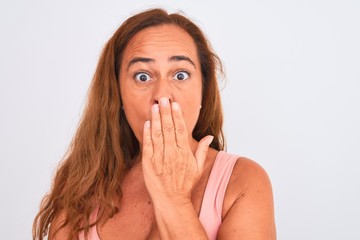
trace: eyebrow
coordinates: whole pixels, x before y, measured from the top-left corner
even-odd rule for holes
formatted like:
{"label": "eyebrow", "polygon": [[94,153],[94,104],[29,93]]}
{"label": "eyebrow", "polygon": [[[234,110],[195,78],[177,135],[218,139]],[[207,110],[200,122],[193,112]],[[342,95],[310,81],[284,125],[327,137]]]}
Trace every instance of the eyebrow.
{"label": "eyebrow", "polygon": [[172,56],[169,58],[169,62],[178,61],[186,61],[193,65],[196,70],[196,66],[192,60],[188,57],[182,55],[178,55],[176,56]]}
{"label": "eyebrow", "polygon": [[[187,61],[188,62],[193,65],[196,70],[196,66],[192,60],[188,57],[181,55],[177,55],[169,57],[168,61],[171,62]],[[132,65],[138,62],[148,63],[151,62],[155,62],[155,59],[142,57],[136,57],[132,59],[131,59],[129,63],[128,64],[127,69],[129,69],[131,65]]]}
{"label": "eyebrow", "polygon": [[138,62],[142,62],[146,63],[151,62],[155,62],[155,60],[151,58],[137,57],[136,57],[131,60],[130,61],[128,64],[127,69],[129,69],[131,65],[132,65]]}

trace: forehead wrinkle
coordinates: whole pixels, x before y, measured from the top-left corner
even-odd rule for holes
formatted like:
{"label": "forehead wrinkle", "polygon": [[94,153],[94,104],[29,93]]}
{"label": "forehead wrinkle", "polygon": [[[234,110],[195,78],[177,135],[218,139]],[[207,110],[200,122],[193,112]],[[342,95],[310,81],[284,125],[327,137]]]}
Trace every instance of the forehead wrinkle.
{"label": "forehead wrinkle", "polygon": [[[151,58],[155,59],[156,54],[162,51],[167,52],[168,56],[165,56],[167,59],[173,56],[184,56],[189,57],[193,61],[195,65],[199,65],[199,58],[198,58],[196,46],[191,36],[182,29],[176,26],[165,26],[158,27],[152,27],[143,30],[136,34],[130,41],[128,45],[125,50],[126,60],[129,61],[135,57],[142,57]],[[169,34],[166,28],[175,28],[178,34]],[[159,48],[156,52],[151,48]]]}

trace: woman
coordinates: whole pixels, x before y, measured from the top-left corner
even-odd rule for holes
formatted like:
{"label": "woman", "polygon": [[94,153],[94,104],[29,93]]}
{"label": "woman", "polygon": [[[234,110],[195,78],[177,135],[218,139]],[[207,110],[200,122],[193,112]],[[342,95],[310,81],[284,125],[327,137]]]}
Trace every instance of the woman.
{"label": "woman", "polygon": [[135,15],[124,22],[105,46],[90,89],[88,103],[81,122],[68,153],[56,174],[51,191],[44,199],[34,222],[33,239],[42,239],[49,232],[49,239],[251,239],[275,239],[275,230],[271,184],[265,171],[253,161],[223,152],[224,142],[222,128],[222,113],[216,75],[217,70],[221,70],[221,63],[211,49],[201,30],[185,17],[177,14],[167,14],[164,10],[154,9]]}

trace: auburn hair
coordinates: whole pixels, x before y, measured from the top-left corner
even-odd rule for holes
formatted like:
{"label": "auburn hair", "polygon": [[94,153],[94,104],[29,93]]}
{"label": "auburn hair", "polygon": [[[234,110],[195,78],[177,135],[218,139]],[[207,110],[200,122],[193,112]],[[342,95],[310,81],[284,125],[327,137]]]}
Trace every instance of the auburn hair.
{"label": "auburn hair", "polygon": [[[127,19],[117,30],[106,44],[101,55],[89,90],[87,103],[77,130],[69,148],[57,170],[50,190],[42,200],[39,211],[34,220],[33,227],[33,239],[42,240],[48,233],[50,225],[56,216],[64,215],[64,219],[56,228],[56,232],[65,226],[71,230],[68,239],[77,239],[77,235],[82,229],[86,232],[103,217],[110,218],[117,212],[114,196],[121,198],[121,192],[120,185],[125,174],[133,166],[134,161],[140,150],[138,141],[128,123],[122,108],[122,102],[119,89],[119,73],[123,53],[128,43],[136,33],[146,28],[166,24],[174,24],[187,32],[193,39],[196,46],[201,66],[202,78],[202,106],[198,120],[192,134],[194,138],[198,141],[207,135],[213,135],[214,139],[210,146],[218,150],[223,150],[225,143],[222,129],[223,119],[217,76],[223,73],[221,62],[214,52],[202,31],[191,21],[180,14],[168,14],[164,9],[152,9],[137,14]],[[99,206],[99,216],[96,222],[89,222],[90,216],[97,206]]]}

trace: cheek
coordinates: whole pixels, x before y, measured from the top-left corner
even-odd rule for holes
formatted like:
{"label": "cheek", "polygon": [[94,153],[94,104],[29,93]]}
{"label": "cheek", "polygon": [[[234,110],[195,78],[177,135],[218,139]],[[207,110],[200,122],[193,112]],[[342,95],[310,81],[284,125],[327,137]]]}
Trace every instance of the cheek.
{"label": "cheek", "polygon": [[201,102],[202,96],[200,91],[196,91],[184,99],[185,101],[181,105],[183,109],[184,118],[186,122],[189,133],[191,133],[193,130],[197,122],[200,113],[201,107]]}
{"label": "cheek", "polygon": [[140,106],[135,105],[135,103],[131,104],[130,103],[122,110],[124,113],[128,123],[138,141],[141,142],[143,130],[143,126],[146,120],[146,114],[147,116],[145,109]]}
{"label": "cheek", "polygon": [[192,106],[191,108],[187,108],[187,110],[185,110],[183,114],[184,114],[184,118],[187,128],[188,134],[191,135],[192,135],[192,133],[198,120],[199,115],[200,111],[200,106]]}
{"label": "cheek", "polygon": [[121,91],[122,101],[123,107],[122,111],[124,112],[126,119],[135,135],[138,140],[141,141],[143,124],[146,120],[150,107],[146,107],[144,103],[144,99],[142,98],[137,94],[130,90],[126,90],[128,91]]}

